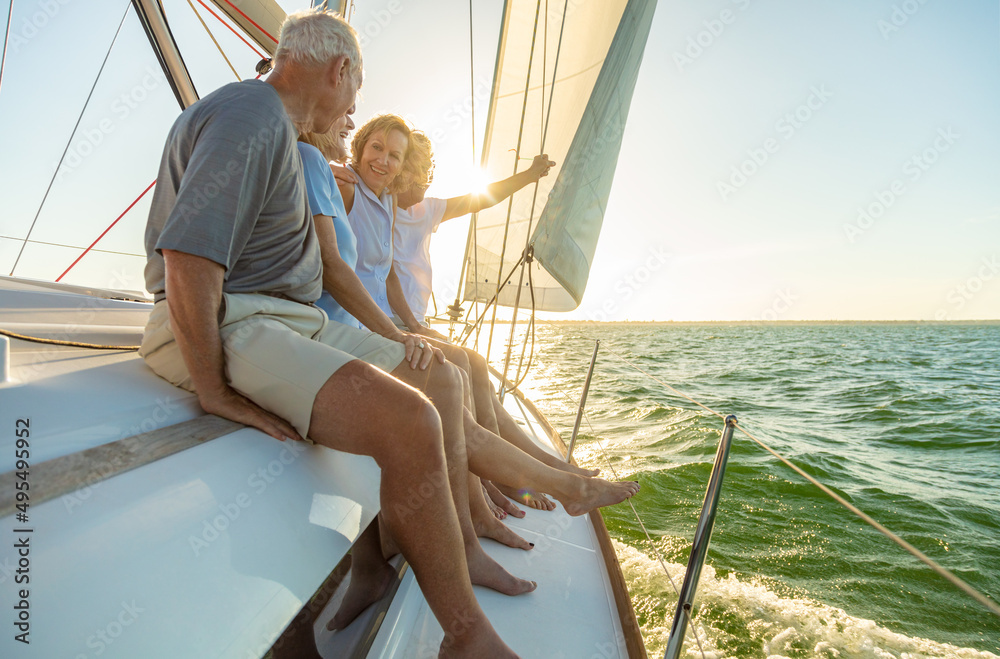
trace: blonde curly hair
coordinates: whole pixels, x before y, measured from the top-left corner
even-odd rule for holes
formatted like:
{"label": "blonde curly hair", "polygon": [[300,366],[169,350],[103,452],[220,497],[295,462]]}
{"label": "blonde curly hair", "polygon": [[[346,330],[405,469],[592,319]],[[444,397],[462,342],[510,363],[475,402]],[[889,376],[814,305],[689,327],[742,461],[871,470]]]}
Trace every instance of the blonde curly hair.
{"label": "blonde curly hair", "polygon": [[304,132],[300,133],[298,140],[316,147],[328,161],[335,161],[342,164],[347,159],[347,154],[341,149],[338,138],[333,131],[325,133]]}
{"label": "blonde curly hair", "polygon": [[407,139],[408,143],[407,153],[404,154],[403,165],[400,172],[388,186],[388,192],[396,194],[409,188],[403,175],[412,142],[413,131],[402,117],[394,114],[382,114],[374,117],[367,122],[356,132],[351,144],[351,165],[356,169],[360,169],[361,159],[368,141],[376,134],[387,138],[389,133],[394,130],[401,132]]}
{"label": "blonde curly hair", "polygon": [[432,183],[435,164],[433,157],[432,144],[429,138],[423,131],[413,130],[410,136],[410,141],[407,155],[400,178],[404,179],[403,184],[403,190],[408,190],[416,187],[427,188]]}

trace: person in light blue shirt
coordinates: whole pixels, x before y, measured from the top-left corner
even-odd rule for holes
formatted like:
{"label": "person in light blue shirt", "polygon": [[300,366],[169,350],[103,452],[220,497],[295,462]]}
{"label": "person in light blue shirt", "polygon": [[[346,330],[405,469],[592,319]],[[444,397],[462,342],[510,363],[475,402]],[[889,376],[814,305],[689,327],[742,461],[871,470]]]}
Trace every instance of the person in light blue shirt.
{"label": "person in light blue shirt", "polygon": [[[336,158],[322,152],[318,146],[330,141],[328,137],[307,133],[299,137],[298,150],[302,160],[310,212],[315,219],[318,231],[323,224],[328,232],[331,224],[334,230],[337,251],[344,266],[354,271],[357,261],[357,240],[347,220],[347,214],[328,161]],[[340,305],[329,292],[325,285],[322,294],[316,304],[325,311],[331,320],[363,329],[363,325]],[[326,268],[335,271],[340,270],[335,263]],[[353,123],[347,123],[348,130],[353,127]]]}

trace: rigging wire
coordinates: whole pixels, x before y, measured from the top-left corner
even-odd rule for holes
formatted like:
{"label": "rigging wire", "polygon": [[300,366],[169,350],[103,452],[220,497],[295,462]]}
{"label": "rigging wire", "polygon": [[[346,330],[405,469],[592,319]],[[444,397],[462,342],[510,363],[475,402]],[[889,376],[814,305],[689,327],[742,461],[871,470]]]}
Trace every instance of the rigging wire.
{"label": "rigging wire", "polygon": [[78,256],[55,281],[59,282],[72,268],[76,266],[79,261],[90,252],[93,248],[147,193],[154,187],[156,180],[155,180],[102,232],[102,233]]}
{"label": "rigging wire", "polygon": [[55,182],[60,168],[68,152],[101,76],[127,17],[132,7],[131,0],[129,0],[124,13],[86,99],[62,154],[60,158],[27,234],[10,271],[9,276],[13,276],[20,259],[28,242],[49,194]]}
{"label": "rigging wire", "polygon": [[[528,97],[528,90],[530,86],[532,68],[534,59],[538,28],[538,19],[541,7],[541,0],[537,0],[535,17],[533,26],[532,37],[526,74],[525,89],[523,96],[522,108],[517,142],[515,151],[514,170],[516,175],[520,157],[520,152],[524,129]],[[502,268],[505,256],[513,207],[513,195],[508,199],[508,207],[498,270],[498,276],[502,275]],[[498,305],[494,307],[487,347],[486,358],[488,362],[492,343],[492,339]],[[497,282],[497,290],[495,298],[498,298],[502,287],[501,284],[505,279]],[[519,261],[523,263],[524,253]]]}
{"label": "rigging wire", "polygon": [[225,61],[238,81],[240,81],[241,77],[227,56],[219,43],[199,13],[191,0],[186,1],[195,15]]}
{"label": "rigging wire", "polygon": [[263,54],[248,41],[233,27],[212,10],[203,0],[197,0],[201,5],[221,23],[225,26],[262,59],[266,59],[268,57]]}
{"label": "rigging wire", "polygon": [[269,38],[276,44],[278,43],[278,39],[277,39],[265,30],[231,2],[230,0],[223,0],[226,4],[230,6],[251,24],[255,27],[262,33]]}
{"label": "rigging wire", "polygon": [[[98,249],[93,249],[90,251],[107,254],[136,257],[145,259],[147,255],[122,251]],[[26,242],[39,245],[59,247],[71,249],[79,249],[79,245],[70,245],[66,244],[35,240],[30,240]],[[0,239],[10,240],[22,242],[22,239],[17,238],[10,236],[0,235]]]}
{"label": "rigging wire", "polygon": [[[736,427],[746,436],[846,509],[922,562],[953,585],[981,604],[1000,619],[1000,605],[990,599],[893,532],[810,475],[737,423]],[[700,403],[649,373],[615,351],[605,342],[605,346],[610,353],[625,363],[654,381],[711,413],[724,419],[725,416]]]}
{"label": "rigging wire", "polygon": [[2,88],[2,83],[6,57],[10,34],[10,28],[12,21],[12,17],[14,0],[11,0],[9,6],[6,28],[5,29],[4,43],[2,53],[0,56],[0,88]]}

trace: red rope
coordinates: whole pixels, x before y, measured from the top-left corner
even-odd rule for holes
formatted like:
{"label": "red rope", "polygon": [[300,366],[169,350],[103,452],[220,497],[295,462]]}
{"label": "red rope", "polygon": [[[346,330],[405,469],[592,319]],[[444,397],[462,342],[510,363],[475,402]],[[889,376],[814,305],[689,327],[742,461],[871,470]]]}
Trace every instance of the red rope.
{"label": "red rope", "polygon": [[227,22],[218,15],[202,0],[196,0],[200,4],[220,22],[224,25],[257,54],[262,59],[267,57],[261,53],[236,30]]}
{"label": "red rope", "polygon": [[237,7],[229,0],[223,0],[234,9],[242,16],[264,34],[277,44],[278,40],[270,34],[259,25],[251,19],[241,10]]}
{"label": "red rope", "polygon": [[103,232],[98,237],[55,281],[58,282],[102,239],[139,201],[155,185],[156,181],[155,179]]}

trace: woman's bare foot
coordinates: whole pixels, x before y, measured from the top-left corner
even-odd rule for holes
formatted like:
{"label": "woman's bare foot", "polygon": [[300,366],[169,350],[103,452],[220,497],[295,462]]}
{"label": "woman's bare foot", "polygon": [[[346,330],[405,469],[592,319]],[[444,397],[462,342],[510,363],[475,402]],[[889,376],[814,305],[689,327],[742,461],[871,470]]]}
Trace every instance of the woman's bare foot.
{"label": "woman's bare foot", "polygon": [[510,596],[515,596],[533,591],[537,586],[536,582],[522,579],[515,577],[508,572],[498,563],[483,551],[477,541],[472,545],[466,544],[466,555],[471,582],[476,585],[484,586]]}
{"label": "woman's bare foot", "polygon": [[376,572],[361,574],[357,571],[352,571],[351,578],[347,591],[339,609],[332,619],[326,625],[327,630],[341,630],[345,628],[370,605],[380,600],[396,577],[396,572],[389,564],[383,564]]}
{"label": "woman's bare foot", "polygon": [[[527,550],[531,549],[534,545],[526,541],[510,529],[493,515],[489,506],[489,498],[482,486],[475,490],[470,490],[469,503],[470,514],[476,536],[489,538],[513,548]],[[476,481],[480,480],[476,477],[472,478]]]}
{"label": "woman's bare foot", "polygon": [[526,513],[520,509],[503,494],[497,488],[492,482],[486,479],[482,479],[482,483],[490,502],[499,507],[508,514],[517,518],[523,518]]}
{"label": "woman's bare foot", "polygon": [[617,504],[632,497],[639,491],[640,487],[638,483],[633,481],[611,482],[596,478],[580,478],[575,487],[576,491],[569,496],[559,499],[568,514],[572,516],[582,515],[596,508]]}
{"label": "woman's bare foot", "polygon": [[536,509],[550,511],[555,508],[555,504],[543,494],[537,492],[531,489],[525,489],[519,490],[505,485],[495,484],[499,491],[510,498],[521,501],[523,504]]}
{"label": "woman's bare foot", "polygon": [[585,477],[595,477],[599,475],[601,471],[600,469],[587,469],[568,463],[562,463],[565,465],[564,470],[570,473]]}
{"label": "woman's bare foot", "polygon": [[495,503],[490,497],[485,485],[481,485],[482,491],[489,509],[496,519],[501,520],[505,519],[507,517],[508,513]]}
{"label": "woman's bare foot", "polygon": [[492,517],[485,517],[480,520],[474,513],[473,518],[473,523],[477,536],[481,538],[489,538],[501,543],[509,547],[518,549],[529,550],[534,547],[534,544],[528,542],[509,528],[502,522]]}

